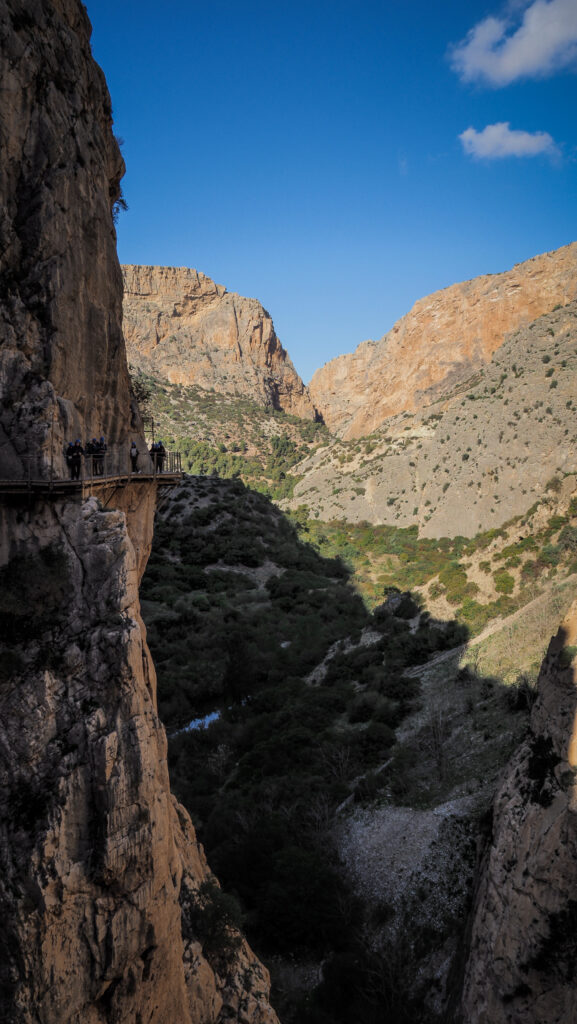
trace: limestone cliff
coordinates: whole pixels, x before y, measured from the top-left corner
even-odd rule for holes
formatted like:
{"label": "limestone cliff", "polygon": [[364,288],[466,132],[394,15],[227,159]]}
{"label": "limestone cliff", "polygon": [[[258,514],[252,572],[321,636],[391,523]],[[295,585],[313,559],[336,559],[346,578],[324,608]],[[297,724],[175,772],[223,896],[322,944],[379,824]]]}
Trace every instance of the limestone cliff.
{"label": "limestone cliff", "polygon": [[367,441],[331,441],[298,465],[295,472],[303,476],[294,489],[293,507],[304,502],[322,519],[344,518],[352,522],[368,521],[404,527],[418,524],[420,536],[472,536],[485,529],[497,527],[523,513],[544,496],[554,477],[559,484],[577,471],[577,431],[575,421],[577,366],[577,301],[546,314],[508,337],[484,368],[414,414],[404,413],[391,419]]}
{"label": "limestone cliff", "polygon": [[344,438],[354,438],[372,433],[389,417],[407,410],[414,411],[434,400],[443,391],[469,376],[489,361],[507,335],[548,312],[577,298],[577,242],[556,251],[537,256],[502,274],[482,276],[444,289],[422,299],[380,340],[363,342],[353,353],[332,360],[314,374],[309,386],[312,400],[331,430]]}
{"label": "limestone cliff", "polygon": [[131,1020],[157,1022],[276,1021],[266,1002],[267,976],[244,943],[227,957],[206,959],[199,931],[199,886],[211,876],[187,814],[170,795],[166,758],[166,736],[156,714],[155,677],[139,612],[137,554],[128,531],[132,518],[150,523],[153,496],[131,495],[124,510],[102,510],[94,497],[81,505],[72,501],[40,502],[26,509],[1,508],[2,536],[8,539],[12,557],[6,562],[6,545],[2,551],[2,602],[0,772],[0,904],[3,926],[0,942],[0,1017],[5,1021],[86,1024]]}
{"label": "limestone cliff", "polygon": [[257,300],[230,293],[203,274],[188,268],[124,266],[124,327],[129,363],[138,369],[175,383],[188,384],[254,400],[263,405],[305,418],[315,418],[315,411],[308,392],[276,335],[272,320]]}
{"label": "limestone cliff", "polygon": [[[151,543],[156,485],[134,481],[103,507],[96,498],[58,497],[49,487],[33,496],[0,493],[0,1015],[9,1024],[99,1024],[129,1021],[151,1024],[211,1024],[226,1019],[252,1024],[274,1024],[277,1018],[267,1002],[268,975],[236,932],[225,927],[226,946],[216,949],[207,938],[207,904],[199,888],[211,876],[188,816],[170,795],[164,731],[157,717],[154,673],[139,612],[137,587]],[[90,24],[80,0],[0,0],[0,84],[5,98],[0,113],[0,478],[24,478],[30,456],[36,476],[62,473],[62,444],[69,436],[104,432],[113,445],[139,436],[139,417],[132,401],[121,330],[122,279],[116,256],[112,207],[118,195],[123,164],[112,134],[110,101],[104,80],[90,53]]]}
{"label": "limestone cliff", "polygon": [[0,411],[0,477],[18,473],[24,456],[34,456],[34,471],[39,474],[56,461],[59,467],[63,444],[80,433],[106,434],[110,444],[127,437],[131,416],[129,387],[121,329],[121,275],[115,253],[116,237],[110,210],[117,199],[124,164],[112,132],[111,104],[102,73],[91,57],[88,20],[83,6],[75,0],[42,3],[2,0],[0,11],[2,118],[0,126],[0,176],[3,197],[0,209],[0,384],[4,398]]}
{"label": "limestone cliff", "polygon": [[539,677],[537,702],[532,713],[530,733],[511,764],[494,803],[493,837],[479,887],[463,1001],[463,1020],[470,1024],[543,1024],[575,1024],[575,972],[577,904],[577,791],[574,783],[577,766],[576,712],[577,706],[577,606],[575,602],[550,646]]}

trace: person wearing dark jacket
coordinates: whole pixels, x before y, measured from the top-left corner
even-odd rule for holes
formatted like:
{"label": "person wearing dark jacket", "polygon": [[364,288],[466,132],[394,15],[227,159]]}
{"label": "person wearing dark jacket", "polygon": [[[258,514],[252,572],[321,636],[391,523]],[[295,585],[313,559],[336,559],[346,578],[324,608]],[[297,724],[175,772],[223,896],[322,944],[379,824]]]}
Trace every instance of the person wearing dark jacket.
{"label": "person wearing dark jacket", "polygon": [[92,475],[96,475],[97,470],[96,461],[96,455],[98,443],[96,438],[92,438],[92,440],[87,441],[84,447],[84,451],[86,462],[86,468]]}
{"label": "person wearing dark jacket", "polygon": [[74,444],[71,440],[68,445],[65,451],[65,457],[66,465],[70,475],[70,479],[74,479],[73,468],[73,456]]}
{"label": "person wearing dark jacket", "polygon": [[164,446],[162,440],[157,443],[156,458],[159,473],[163,473],[163,468],[166,455],[166,450]]}
{"label": "person wearing dark jacket", "polygon": [[107,451],[107,445],[104,436],[101,436],[99,441],[95,441],[95,456],[94,463],[96,475],[104,475],[104,465],[105,455]]}
{"label": "person wearing dark jacket", "polygon": [[71,457],[71,479],[76,480],[80,479],[82,461],[82,457],[84,454],[84,449],[79,438],[77,439],[72,448]]}

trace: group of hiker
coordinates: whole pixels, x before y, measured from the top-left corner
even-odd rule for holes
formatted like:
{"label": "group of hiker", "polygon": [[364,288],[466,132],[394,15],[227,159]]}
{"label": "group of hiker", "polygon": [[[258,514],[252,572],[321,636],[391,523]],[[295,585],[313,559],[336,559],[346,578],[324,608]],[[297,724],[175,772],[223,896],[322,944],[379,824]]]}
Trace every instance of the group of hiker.
{"label": "group of hiker", "polygon": [[[94,437],[83,445],[80,439],[69,442],[65,450],[65,459],[71,480],[79,480],[81,476],[82,459],[85,458],[87,467],[93,476],[104,476],[105,459],[108,448],[104,436],[99,439]],[[162,441],[152,443],[149,452],[155,473],[162,473],[167,452]],[[132,473],[140,472],[138,462],[140,453],[134,441],[130,445],[129,453]]]}
{"label": "group of hiker", "polygon": [[[149,454],[152,460],[154,471],[156,473],[162,473],[163,471],[165,458],[167,453],[162,441],[153,442],[149,450]],[[135,442],[133,441],[130,449],[131,469],[132,473],[139,472],[138,463],[139,452]]]}
{"label": "group of hiker", "polygon": [[82,461],[84,455],[87,461],[91,460],[92,476],[104,476],[104,464],[107,446],[104,436],[99,439],[94,437],[83,446],[80,439],[69,443],[65,452],[65,460],[72,480],[80,480]]}
{"label": "group of hiker", "polygon": [[152,459],[153,460],[154,472],[162,473],[167,452],[161,440],[152,444],[149,452]]}

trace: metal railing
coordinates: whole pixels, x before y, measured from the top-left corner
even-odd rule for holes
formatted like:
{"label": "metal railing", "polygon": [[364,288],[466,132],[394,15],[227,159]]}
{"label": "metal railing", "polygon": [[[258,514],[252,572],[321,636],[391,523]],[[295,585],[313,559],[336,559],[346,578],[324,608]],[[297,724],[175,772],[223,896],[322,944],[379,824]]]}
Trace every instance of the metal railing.
{"label": "metal railing", "polygon": [[170,451],[152,453],[145,449],[139,449],[135,460],[131,457],[130,448],[125,446],[110,446],[104,451],[86,452],[83,445],[81,451],[65,450],[48,463],[37,455],[21,455],[13,459],[9,470],[4,473],[0,464],[0,482],[15,484],[20,482],[29,486],[43,484],[49,486],[57,483],[72,482],[97,484],[111,478],[132,478],[182,474],[180,452]]}

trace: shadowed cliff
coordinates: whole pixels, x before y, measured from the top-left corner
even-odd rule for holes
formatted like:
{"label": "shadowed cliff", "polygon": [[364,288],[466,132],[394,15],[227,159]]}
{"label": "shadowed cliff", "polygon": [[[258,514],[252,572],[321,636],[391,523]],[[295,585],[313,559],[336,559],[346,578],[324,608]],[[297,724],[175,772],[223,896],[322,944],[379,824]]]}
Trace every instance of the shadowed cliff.
{"label": "shadowed cliff", "polygon": [[[188,816],[169,793],[165,735],[156,712],[156,681],[140,615],[137,587],[150,549],[156,484],[133,482],[102,506],[97,499],[61,498],[47,489],[19,497],[3,493],[0,505],[0,975],[0,1017],[11,1024],[100,1024],[123,1021],[189,1024],[233,1019],[251,1024],[274,1024],[276,1017],[267,1002],[268,977],[226,914]],[[64,470],[62,448],[67,439],[104,433],[109,443],[128,447],[133,437],[142,445],[137,408],[132,404],[121,327],[122,281],[116,254],[113,216],[123,165],[112,131],[111,106],[103,75],[90,56],[90,23],[79,0],[0,0],[0,86],[8,101],[0,111],[0,479],[24,477],[31,457],[35,477]],[[206,919],[217,907],[227,943],[216,950],[206,939]]]}

